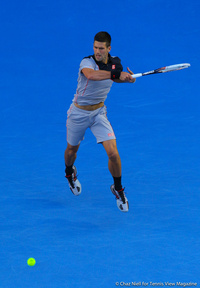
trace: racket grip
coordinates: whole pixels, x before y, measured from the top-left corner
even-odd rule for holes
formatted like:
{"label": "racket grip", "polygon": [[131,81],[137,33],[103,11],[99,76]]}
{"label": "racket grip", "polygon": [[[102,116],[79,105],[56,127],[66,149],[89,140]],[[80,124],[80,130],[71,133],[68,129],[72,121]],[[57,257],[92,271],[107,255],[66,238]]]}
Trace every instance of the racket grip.
{"label": "racket grip", "polygon": [[139,73],[131,75],[132,77],[133,78],[137,78],[142,76],[142,73]]}

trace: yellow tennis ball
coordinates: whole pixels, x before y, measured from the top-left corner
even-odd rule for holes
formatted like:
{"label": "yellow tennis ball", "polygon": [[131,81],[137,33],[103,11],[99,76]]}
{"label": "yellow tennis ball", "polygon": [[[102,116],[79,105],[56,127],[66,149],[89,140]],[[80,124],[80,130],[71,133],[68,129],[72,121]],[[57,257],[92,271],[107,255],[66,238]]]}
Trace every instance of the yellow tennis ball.
{"label": "yellow tennis ball", "polygon": [[30,258],[27,260],[27,264],[30,266],[34,266],[36,264],[36,260],[34,258]]}

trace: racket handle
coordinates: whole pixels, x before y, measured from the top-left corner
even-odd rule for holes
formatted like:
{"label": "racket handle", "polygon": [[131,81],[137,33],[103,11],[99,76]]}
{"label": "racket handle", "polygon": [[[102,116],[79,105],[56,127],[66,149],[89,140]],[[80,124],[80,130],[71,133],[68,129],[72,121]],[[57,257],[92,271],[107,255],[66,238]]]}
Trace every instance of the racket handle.
{"label": "racket handle", "polygon": [[133,78],[137,78],[142,76],[142,73],[139,73],[131,75],[132,77]]}

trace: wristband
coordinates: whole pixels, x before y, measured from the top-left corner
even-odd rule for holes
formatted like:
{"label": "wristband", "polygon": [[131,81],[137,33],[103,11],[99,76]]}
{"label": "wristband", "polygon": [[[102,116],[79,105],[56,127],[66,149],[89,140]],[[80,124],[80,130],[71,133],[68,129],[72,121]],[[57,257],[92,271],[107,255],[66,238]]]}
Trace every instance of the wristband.
{"label": "wristband", "polygon": [[111,70],[111,78],[112,80],[119,79],[121,74],[121,71],[115,70]]}

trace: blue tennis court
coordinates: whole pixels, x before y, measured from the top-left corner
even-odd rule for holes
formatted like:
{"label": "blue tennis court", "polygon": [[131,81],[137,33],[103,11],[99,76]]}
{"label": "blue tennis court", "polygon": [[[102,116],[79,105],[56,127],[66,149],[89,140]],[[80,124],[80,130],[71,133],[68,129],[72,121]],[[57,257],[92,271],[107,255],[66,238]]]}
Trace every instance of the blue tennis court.
{"label": "blue tennis court", "polygon": [[[92,2],[88,0],[82,2],[45,0],[14,1],[10,0],[1,3],[0,13],[1,33],[0,58],[1,65],[0,80],[1,102],[0,165],[0,249],[0,288],[55,288],[102,287],[106,288],[134,286],[139,287],[198,287],[200,283],[200,136],[199,57],[200,31],[200,3],[196,0],[137,0]],[[129,213],[122,213],[118,210],[115,199],[109,189],[113,181],[107,167],[108,158],[102,146],[97,144],[92,132],[88,130],[78,152],[76,164],[83,191],[79,197],[75,197],[69,190],[64,171],[64,151],[66,147],[66,114],[76,89],[79,64],[82,58],[92,54],[93,38],[98,31],[108,31],[112,37],[111,55],[120,57],[125,71],[127,66],[136,73],[148,71],[167,65],[190,62],[191,68],[175,72],[138,78],[135,84],[114,84],[106,101],[109,119],[114,129],[122,162],[122,177],[130,207]],[[36,258],[36,265],[31,267],[26,264],[29,257]]]}

